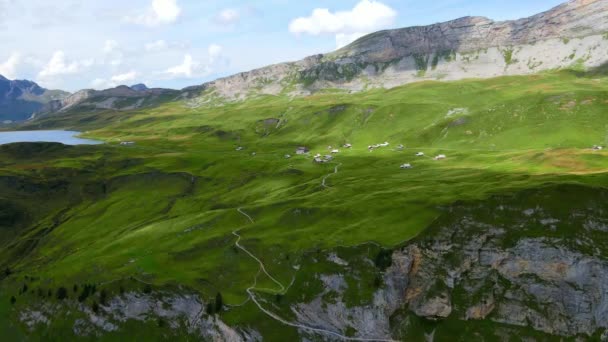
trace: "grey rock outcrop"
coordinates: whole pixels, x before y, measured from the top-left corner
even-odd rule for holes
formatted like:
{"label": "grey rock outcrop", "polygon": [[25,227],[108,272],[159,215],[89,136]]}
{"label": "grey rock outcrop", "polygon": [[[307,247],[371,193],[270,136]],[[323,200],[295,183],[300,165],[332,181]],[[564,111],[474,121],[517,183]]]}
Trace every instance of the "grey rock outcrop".
{"label": "grey rock outcrop", "polygon": [[[593,242],[606,239],[606,233],[600,229],[606,220],[600,207],[606,192],[600,190],[599,194],[578,196],[582,202],[565,210],[555,211],[550,202],[553,194],[557,197],[561,191],[571,192],[586,191],[582,188],[566,187],[559,190],[530,191],[518,198],[532,198],[536,205],[533,211],[518,204],[524,200],[498,199],[479,207],[457,206],[450,210],[447,221],[439,223],[423,238],[395,254],[400,257],[413,258],[415,265],[408,275],[408,286],[404,300],[407,307],[417,315],[430,319],[445,318],[452,315],[461,320],[490,320],[494,322],[516,326],[526,326],[552,335],[571,336],[589,336],[608,328],[608,264],[605,246]],[[568,231],[576,232],[570,237]]]}
{"label": "grey rock outcrop", "polygon": [[20,313],[20,321],[30,329],[42,326],[48,326],[61,315],[70,315],[80,317],[74,320],[72,332],[79,337],[91,337],[102,336],[106,333],[123,329],[126,322],[131,321],[145,322],[149,320],[155,321],[161,319],[166,322],[167,326],[174,331],[182,333],[186,330],[190,335],[201,337],[204,341],[225,342],[246,342],[261,341],[262,337],[257,331],[250,329],[237,329],[230,327],[217,317],[205,315],[205,304],[196,294],[177,294],[161,292],[154,292],[147,294],[130,292],[113,298],[105,305],[100,305],[97,312],[92,311],[89,306],[75,301],[68,301],[63,304],[52,305],[44,304],[24,310]]}

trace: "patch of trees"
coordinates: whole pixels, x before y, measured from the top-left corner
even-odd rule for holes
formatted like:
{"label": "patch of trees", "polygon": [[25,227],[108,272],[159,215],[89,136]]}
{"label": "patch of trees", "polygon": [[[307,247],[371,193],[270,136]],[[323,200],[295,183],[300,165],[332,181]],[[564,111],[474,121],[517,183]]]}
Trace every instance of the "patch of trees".
{"label": "patch of trees", "polygon": [[105,289],[102,289],[100,293],[100,297],[99,301],[101,305],[105,306],[107,302],[107,293]]}
{"label": "patch of trees", "polygon": [[61,287],[57,289],[57,291],[56,296],[58,300],[63,300],[67,298],[68,296],[68,291],[65,287]]}
{"label": "patch of trees", "polygon": [[215,307],[217,312],[220,312],[223,308],[223,299],[221,293],[218,293],[216,296]]}
{"label": "patch of trees", "polygon": [[393,251],[391,250],[386,249],[382,249],[377,255],[374,262],[377,268],[378,268],[383,271],[384,271],[389,267],[392,265],[392,257]]}
{"label": "patch of trees", "polygon": [[12,296],[10,299],[11,304],[14,305],[16,303],[16,299],[15,296]]}
{"label": "patch of trees", "polygon": [[209,315],[213,315],[217,313],[221,312],[224,306],[223,299],[221,293],[218,293],[215,298],[215,302],[211,301],[207,304],[206,309],[206,313]]}
{"label": "patch of trees", "polygon": [[92,284],[86,284],[82,287],[82,291],[78,297],[78,301],[80,302],[84,302],[88,297],[94,295],[96,291],[96,285]]}
{"label": "patch of trees", "polygon": [[382,286],[383,282],[383,280],[381,276],[377,274],[374,278],[374,288],[380,288]]}
{"label": "patch of trees", "polygon": [[212,302],[208,302],[206,306],[206,313],[211,316],[215,314],[215,310],[214,303]]}

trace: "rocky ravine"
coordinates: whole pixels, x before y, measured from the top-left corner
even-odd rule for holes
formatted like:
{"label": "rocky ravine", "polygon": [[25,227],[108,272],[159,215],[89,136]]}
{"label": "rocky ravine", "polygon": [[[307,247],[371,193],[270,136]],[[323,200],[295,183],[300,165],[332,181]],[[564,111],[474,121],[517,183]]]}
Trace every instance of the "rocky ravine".
{"label": "rocky ravine", "polygon": [[596,67],[608,62],[608,2],[601,0],[572,0],[546,12],[527,18],[514,21],[497,22],[481,17],[467,17],[439,24],[377,32],[364,37],[344,48],[330,54],[312,56],[297,62],[278,64],[217,80],[189,90],[204,90],[205,96],[193,105],[208,103],[212,98],[241,99],[253,94],[307,94],[323,88],[337,88],[353,91],[363,90],[372,87],[392,87],[423,80],[455,80],[467,78],[486,78],[504,75],[518,75],[535,73],[544,70],[569,67],[579,69]]}

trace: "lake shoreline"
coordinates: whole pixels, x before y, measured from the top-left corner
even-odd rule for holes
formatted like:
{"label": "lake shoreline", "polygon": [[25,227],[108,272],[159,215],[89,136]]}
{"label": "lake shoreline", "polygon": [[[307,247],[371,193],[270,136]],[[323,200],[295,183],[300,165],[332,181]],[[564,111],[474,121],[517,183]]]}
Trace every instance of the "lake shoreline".
{"label": "lake shoreline", "polygon": [[99,145],[104,143],[103,141],[84,138],[79,137],[83,132],[66,130],[31,130],[29,131],[0,131],[0,145],[15,143],[37,143],[42,142],[61,143],[67,145]]}

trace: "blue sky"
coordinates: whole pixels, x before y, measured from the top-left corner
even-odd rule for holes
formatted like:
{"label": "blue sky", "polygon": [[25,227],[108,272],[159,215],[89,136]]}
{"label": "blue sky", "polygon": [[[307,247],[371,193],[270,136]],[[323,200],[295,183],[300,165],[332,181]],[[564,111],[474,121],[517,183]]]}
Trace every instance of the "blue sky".
{"label": "blue sky", "polygon": [[270,64],[299,59],[312,54],[329,52],[364,34],[381,29],[430,24],[469,15],[485,16],[497,20],[517,19],[546,10],[560,4],[562,0],[436,0],[432,1],[408,0],[304,0],[262,0],[254,1],[232,0],[107,0],[103,1],[91,0],[0,0],[0,73],[9,78],[35,80],[43,86],[73,91],[85,88],[105,88],[123,84],[145,83],[150,86],[178,88],[198,84],[223,76]]}

